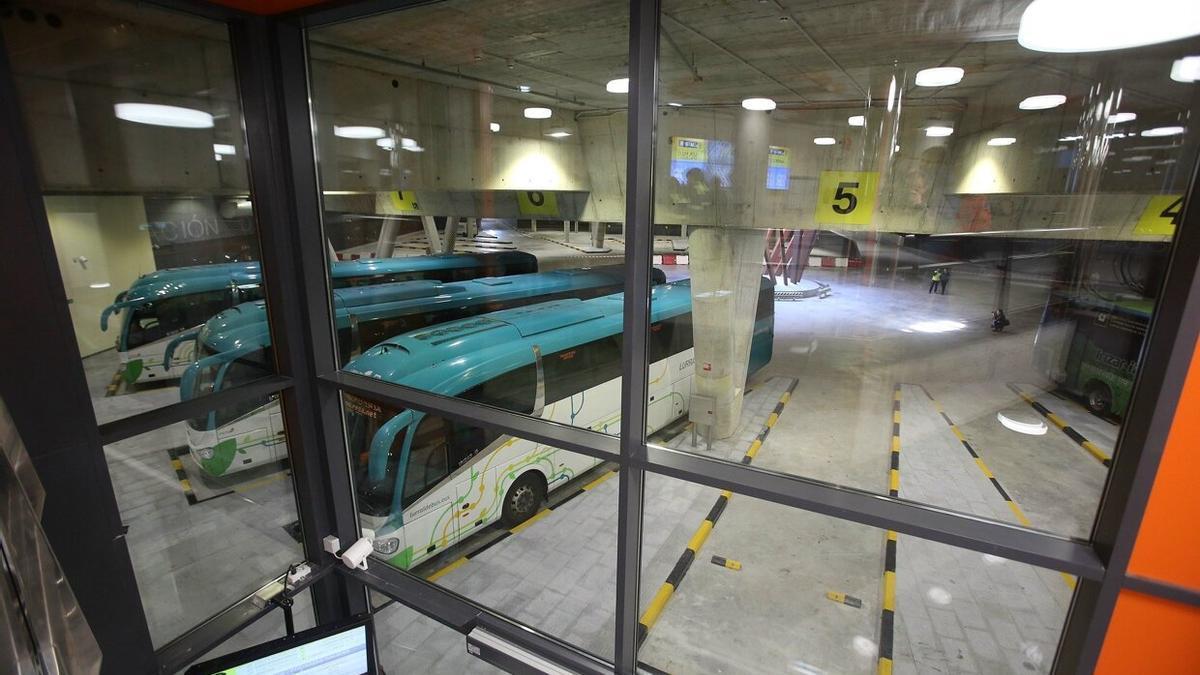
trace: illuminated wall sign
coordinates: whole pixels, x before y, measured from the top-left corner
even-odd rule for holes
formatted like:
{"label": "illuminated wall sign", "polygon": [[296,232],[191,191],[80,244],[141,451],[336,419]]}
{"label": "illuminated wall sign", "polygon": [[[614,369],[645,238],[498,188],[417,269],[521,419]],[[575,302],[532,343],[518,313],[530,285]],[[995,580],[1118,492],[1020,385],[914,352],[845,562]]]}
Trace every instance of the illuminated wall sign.
{"label": "illuminated wall sign", "polygon": [[1134,234],[1151,235],[1173,235],[1182,215],[1183,195],[1161,195],[1152,197],[1137,222],[1134,229]]}
{"label": "illuminated wall sign", "polygon": [[731,177],[733,162],[733,145],[725,141],[676,136],[671,138],[671,156],[670,173],[679,186],[688,186],[695,190],[702,181],[707,189],[715,182],[716,187],[726,188],[731,186]]}
{"label": "illuminated wall sign", "polygon": [[767,190],[788,190],[790,183],[790,151],[787,147],[775,146],[769,146],[768,153],[768,163],[766,185]]}
{"label": "illuminated wall sign", "polygon": [[820,176],[815,220],[819,224],[844,225],[869,225],[874,214],[876,203],[876,191],[878,180],[878,172],[823,171]]}
{"label": "illuminated wall sign", "polygon": [[556,195],[550,191],[522,191],[517,193],[519,213],[526,216],[558,216],[559,212]]}

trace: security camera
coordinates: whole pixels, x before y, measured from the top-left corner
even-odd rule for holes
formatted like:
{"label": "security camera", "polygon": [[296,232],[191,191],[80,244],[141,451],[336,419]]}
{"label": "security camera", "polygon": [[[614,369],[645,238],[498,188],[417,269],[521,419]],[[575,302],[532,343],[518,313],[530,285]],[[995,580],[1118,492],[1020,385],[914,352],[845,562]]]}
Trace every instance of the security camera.
{"label": "security camera", "polygon": [[366,561],[373,549],[373,545],[372,540],[366,537],[362,537],[353,544],[339,556],[340,560],[349,568],[367,570],[367,565]]}

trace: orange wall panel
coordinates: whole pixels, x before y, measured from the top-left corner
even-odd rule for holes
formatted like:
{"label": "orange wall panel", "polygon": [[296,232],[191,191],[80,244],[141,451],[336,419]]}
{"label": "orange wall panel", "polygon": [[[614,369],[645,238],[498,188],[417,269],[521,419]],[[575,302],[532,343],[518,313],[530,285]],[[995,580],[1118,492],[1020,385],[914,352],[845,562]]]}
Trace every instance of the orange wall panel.
{"label": "orange wall panel", "polygon": [[[1200,504],[1200,345],[1197,345],[1149,500],[1137,537],[1128,570],[1132,574],[1200,590]],[[1195,635],[1200,639],[1200,630]]]}
{"label": "orange wall panel", "polygon": [[1119,596],[1095,672],[1100,675],[1152,674],[1156,675],[1195,674],[1200,666],[1200,607],[1186,605],[1124,589]]}

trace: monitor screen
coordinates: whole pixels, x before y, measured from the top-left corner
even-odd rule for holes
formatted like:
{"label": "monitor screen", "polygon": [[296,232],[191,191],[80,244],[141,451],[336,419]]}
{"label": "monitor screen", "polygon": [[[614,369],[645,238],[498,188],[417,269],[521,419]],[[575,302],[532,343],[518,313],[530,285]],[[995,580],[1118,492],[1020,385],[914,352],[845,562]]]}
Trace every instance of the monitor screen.
{"label": "monitor screen", "polygon": [[193,666],[187,670],[187,675],[359,675],[374,673],[373,638],[368,616],[347,623],[300,632],[293,636],[279,639]]}

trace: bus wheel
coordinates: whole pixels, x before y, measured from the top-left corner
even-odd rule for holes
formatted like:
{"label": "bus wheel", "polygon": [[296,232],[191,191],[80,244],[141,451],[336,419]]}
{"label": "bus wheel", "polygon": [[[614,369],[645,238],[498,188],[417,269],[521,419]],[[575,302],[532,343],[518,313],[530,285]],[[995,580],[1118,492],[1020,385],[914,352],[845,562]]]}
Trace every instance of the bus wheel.
{"label": "bus wheel", "polygon": [[1089,385],[1085,392],[1087,408],[1096,415],[1103,415],[1108,414],[1111,408],[1112,400],[1112,395],[1110,390],[1105,384],[1098,382],[1094,382]]}
{"label": "bus wheel", "polygon": [[538,512],[546,495],[546,488],[544,483],[536,472],[528,472],[517,479],[509,488],[504,499],[501,521],[507,527],[513,527],[527,520]]}

